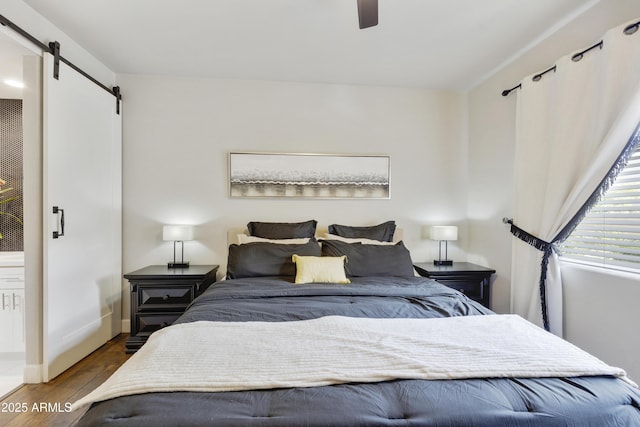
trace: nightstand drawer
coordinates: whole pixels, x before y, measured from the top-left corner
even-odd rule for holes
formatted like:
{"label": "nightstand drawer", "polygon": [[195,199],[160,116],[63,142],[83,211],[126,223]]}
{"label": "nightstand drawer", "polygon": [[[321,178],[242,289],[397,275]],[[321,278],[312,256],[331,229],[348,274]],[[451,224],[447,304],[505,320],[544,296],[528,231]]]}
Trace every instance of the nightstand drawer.
{"label": "nightstand drawer", "polygon": [[139,285],[138,294],[138,311],[159,310],[178,310],[183,311],[196,296],[196,285],[188,286],[152,285]]}
{"label": "nightstand drawer", "polygon": [[470,283],[469,278],[434,278],[433,279],[449,287],[457,290],[461,292],[469,297],[473,299],[480,300],[483,298],[483,287],[481,282],[475,283],[472,280]]}
{"label": "nightstand drawer", "polygon": [[491,308],[491,277],[495,270],[469,263],[461,262],[455,262],[451,266],[440,266],[429,263],[418,263],[414,264],[416,271],[422,276],[430,278],[444,285],[457,290],[463,293],[471,299],[481,303],[487,308]]}
{"label": "nightstand drawer", "polygon": [[177,320],[181,313],[154,313],[152,314],[136,314],[134,321],[138,336],[148,336],[156,331],[172,324]]}

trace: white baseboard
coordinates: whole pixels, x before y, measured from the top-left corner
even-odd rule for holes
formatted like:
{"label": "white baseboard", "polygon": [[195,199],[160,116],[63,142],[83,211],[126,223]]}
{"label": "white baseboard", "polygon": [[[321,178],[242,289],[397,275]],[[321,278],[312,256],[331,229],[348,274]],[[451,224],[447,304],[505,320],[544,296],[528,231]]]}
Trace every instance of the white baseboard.
{"label": "white baseboard", "polygon": [[42,383],[42,365],[26,365],[23,372],[24,374],[24,382],[33,384],[38,383]]}
{"label": "white baseboard", "polygon": [[[25,383],[33,384],[42,383],[43,381],[43,366],[39,364],[37,365],[26,365],[23,370],[24,380]],[[122,327],[122,333],[130,333],[130,319],[124,319],[121,321]]]}

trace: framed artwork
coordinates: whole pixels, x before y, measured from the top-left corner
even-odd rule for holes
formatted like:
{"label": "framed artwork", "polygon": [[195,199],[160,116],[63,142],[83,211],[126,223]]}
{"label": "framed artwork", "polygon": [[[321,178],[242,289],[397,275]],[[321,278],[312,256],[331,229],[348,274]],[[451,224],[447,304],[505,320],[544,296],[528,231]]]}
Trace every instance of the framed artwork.
{"label": "framed artwork", "polygon": [[345,199],[363,198],[370,199],[390,199],[390,156],[377,155],[294,154],[278,153],[231,153],[229,155],[229,174],[230,196],[239,198],[256,197],[328,198]]}

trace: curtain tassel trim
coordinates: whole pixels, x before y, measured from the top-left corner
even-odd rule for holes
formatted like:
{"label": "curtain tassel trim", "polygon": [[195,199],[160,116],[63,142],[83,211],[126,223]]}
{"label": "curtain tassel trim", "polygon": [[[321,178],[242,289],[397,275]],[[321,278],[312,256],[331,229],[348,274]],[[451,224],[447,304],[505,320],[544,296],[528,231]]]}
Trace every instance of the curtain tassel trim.
{"label": "curtain tassel trim", "polygon": [[515,225],[512,219],[505,219],[502,221],[510,225],[510,230],[511,234],[533,247],[544,253],[543,254],[541,262],[541,271],[539,283],[539,287],[541,302],[541,311],[544,329],[550,332],[550,327],[548,317],[548,312],[546,298],[546,280],[550,255],[556,250],[555,244],[547,242],[537,237]]}
{"label": "curtain tassel trim", "polygon": [[584,204],[562,230],[558,234],[553,242],[561,243],[565,241],[588,214],[595,205],[600,202],[607,192],[613,185],[617,177],[626,167],[629,161],[640,144],[640,122],[636,127],[623,150],[598,186]]}

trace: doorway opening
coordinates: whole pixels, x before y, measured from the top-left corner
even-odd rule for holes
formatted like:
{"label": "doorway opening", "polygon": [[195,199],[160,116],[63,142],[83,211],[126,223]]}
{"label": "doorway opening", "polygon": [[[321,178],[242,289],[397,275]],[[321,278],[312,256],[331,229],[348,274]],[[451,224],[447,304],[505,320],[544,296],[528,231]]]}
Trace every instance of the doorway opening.
{"label": "doorway opening", "polygon": [[25,382],[25,369],[27,365],[26,337],[25,256],[25,226],[36,226],[25,221],[24,202],[25,198],[24,185],[25,170],[24,165],[24,124],[33,120],[24,120],[23,100],[24,96],[24,66],[25,56],[33,57],[38,55],[3,33],[0,33],[0,297],[0,396],[6,395]]}

